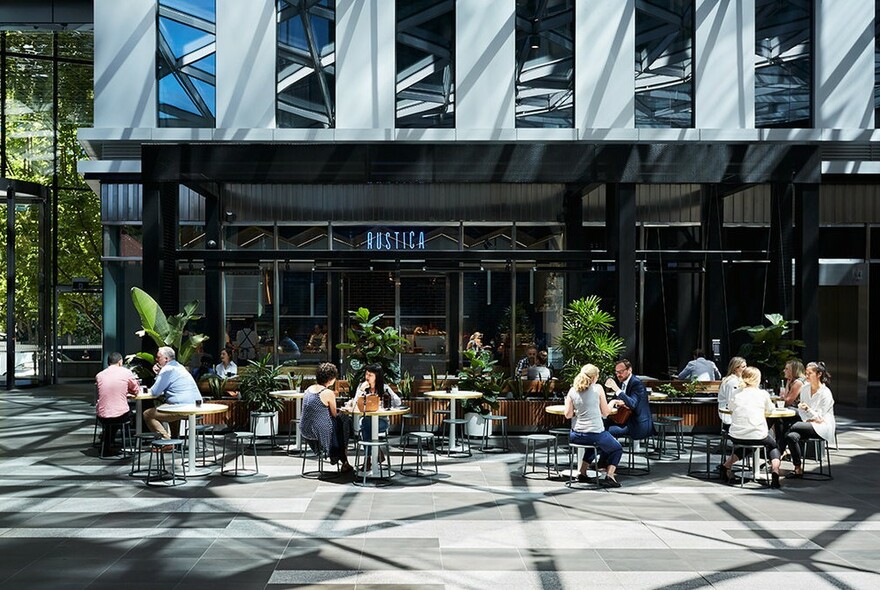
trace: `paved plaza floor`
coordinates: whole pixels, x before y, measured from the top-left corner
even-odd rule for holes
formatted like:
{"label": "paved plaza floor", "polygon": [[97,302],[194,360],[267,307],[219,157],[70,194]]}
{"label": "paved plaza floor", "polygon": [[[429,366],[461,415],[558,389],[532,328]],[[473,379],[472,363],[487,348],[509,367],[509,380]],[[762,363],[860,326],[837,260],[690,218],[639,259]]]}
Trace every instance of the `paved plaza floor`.
{"label": "paved plaza floor", "polygon": [[560,480],[525,479],[520,475],[522,440],[515,440],[516,452],[441,460],[439,477],[428,479],[396,478],[395,485],[378,489],[354,488],[350,477],[332,482],[303,479],[299,458],[262,452],[259,476],[242,480],[212,475],[172,488],[153,488],[128,475],[129,462],[99,459],[92,446],[93,418],[90,386],[66,386],[0,394],[0,589],[120,589],[160,590],[325,588],[513,589],[596,588],[880,588],[880,424],[873,420],[839,417],[839,449],[832,451],[833,481],[789,480],[779,490],[751,487],[741,489],[685,476],[687,460],[653,462],[650,476],[621,476],[622,489],[610,491],[568,490]]}

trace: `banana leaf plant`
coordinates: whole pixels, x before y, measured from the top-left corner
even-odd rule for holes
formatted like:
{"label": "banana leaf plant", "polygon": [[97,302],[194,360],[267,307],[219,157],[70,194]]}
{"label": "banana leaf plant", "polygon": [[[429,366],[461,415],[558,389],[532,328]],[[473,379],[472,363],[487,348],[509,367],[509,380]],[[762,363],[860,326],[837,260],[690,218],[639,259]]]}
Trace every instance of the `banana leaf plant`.
{"label": "banana leaf plant", "polygon": [[[142,328],[135,333],[140,337],[148,337],[158,346],[171,346],[176,352],[178,361],[185,366],[192,356],[209,337],[203,334],[191,334],[186,337],[184,335],[187,323],[200,318],[196,313],[199,303],[197,299],[186,304],[182,312],[168,317],[158,303],[148,293],[134,286],[131,290],[132,301],[141,319]],[[140,367],[135,371],[143,378],[141,369],[146,365],[147,372],[152,376],[151,368],[155,362],[154,354],[142,351],[128,357],[127,363]]]}

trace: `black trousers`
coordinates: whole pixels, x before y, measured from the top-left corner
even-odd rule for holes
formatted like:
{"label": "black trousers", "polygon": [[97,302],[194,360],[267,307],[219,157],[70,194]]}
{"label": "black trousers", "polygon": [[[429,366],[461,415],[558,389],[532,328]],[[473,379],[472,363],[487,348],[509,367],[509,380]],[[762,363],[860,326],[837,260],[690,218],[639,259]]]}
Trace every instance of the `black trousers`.
{"label": "black trousers", "polygon": [[102,424],[102,437],[101,442],[103,455],[107,455],[111,454],[113,443],[120,426],[125,423],[131,421],[132,413],[133,412],[129,411],[124,414],[119,416],[110,418],[98,417],[99,422]]}

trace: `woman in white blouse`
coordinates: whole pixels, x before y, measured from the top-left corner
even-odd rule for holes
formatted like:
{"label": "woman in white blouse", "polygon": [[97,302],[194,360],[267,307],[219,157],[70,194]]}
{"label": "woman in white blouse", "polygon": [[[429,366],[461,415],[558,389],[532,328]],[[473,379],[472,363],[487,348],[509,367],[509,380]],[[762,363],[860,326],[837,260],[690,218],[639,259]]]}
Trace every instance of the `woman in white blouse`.
{"label": "woman in white blouse", "polygon": [[731,423],[731,414],[720,411],[728,408],[730,401],[734,395],[740,388],[742,382],[741,379],[742,374],[747,365],[746,361],[743,357],[735,356],[730,359],[727,372],[719,387],[718,396],[718,413],[723,425],[725,431]]}
{"label": "woman in white blouse", "polygon": [[[780,463],[780,452],[775,440],[769,433],[766,417],[773,410],[774,406],[767,392],[758,388],[761,378],[761,371],[754,367],[746,367],[742,372],[743,388],[732,397],[728,406],[731,412],[731,424],[729,430],[730,437],[734,444],[760,444],[764,446],[771,465],[771,487],[775,489],[780,487],[779,471]],[[723,465],[725,477],[731,482],[733,478],[730,468],[743,456],[743,449],[734,447],[734,451]]]}
{"label": "woman in white blouse", "polygon": [[785,436],[785,442],[790,453],[794,469],[787,477],[795,478],[803,476],[802,455],[800,442],[807,439],[820,437],[829,443],[834,440],[836,425],[834,414],[834,401],[831,391],[827,385],[831,377],[823,362],[812,362],[807,364],[806,371],[807,384],[800,389],[800,401],[796,409],[800,420],[791,426]]}

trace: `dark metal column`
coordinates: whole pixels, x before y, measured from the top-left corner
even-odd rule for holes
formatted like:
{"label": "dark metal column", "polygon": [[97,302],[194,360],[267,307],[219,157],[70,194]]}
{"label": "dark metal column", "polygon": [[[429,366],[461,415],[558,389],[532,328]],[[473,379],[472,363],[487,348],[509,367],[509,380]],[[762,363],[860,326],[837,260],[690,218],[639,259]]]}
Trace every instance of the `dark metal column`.
{"label": "dark metal column", "polygon": [[[587,241],[583,225],[583,195],[581,189],[565,191],[563,203],[565,250],[570,251],[583,251],[585,268],[589,267],[592,255],[587,250]],[[583,273],[569,273],[565,282],[565,302],[581,297],[583,293]]]}
{"label": "dark metal column", "polygon": [[15,385],[15,350],[16,346],[15,313],[15,299],[16,285],[15,262],[15,187],[10,181],[6,187],[6,204],[7,208],[6,225],[6,258],[7,262],[6,283],[6,390],[12,390]]}
{"label": "dark metal column", "polygon": [[[226,333],[225,310],[225,291],[222,276],[222,262],[213,260],[205,260],[205,312],[207,320],[207,326],[206,331],[209,339],[205,344],[205,351],[216,359],[219,359],[220,350],[225,347]],[[205,217],[206,227],[206,248],[213,250],[220,248],[221,240],[221,229],[220,225],[221,209],[221,204],[217,196],[209,195],[206,199]]]}
{"label": "dark metal column", "polygon": [[[458,272],[449,272],[448,277],[447,306],[447,349],[448,361],[447,365],[448,373],[457,373],[459,369],[461,333],[461,295],[462,275]],[[513,336],[511,333],[511,343]]]}
{"label": "dark metal column", "polygon": [[769,248],[770,263],[768,269],[766,288],[764,313],[779,313],[786,319],[792,319],[794,311],[792,296],[792,270],[791,266],[794,234],[792,209],[793,205],[792,184],[775,183],[771,185],[771,218]]}
{"label": "dark metal column", "polygon": [[608,237],[608,252],[614,259],[616,270],[616,280],[615,291],[617,306],[615,313],[617,322],[617,333],[626,341],[623,355],[630,359],[637,367],[641,365],[641,359],[635,359],[637,349],[636,334],[636,218],[636,191],[634,183],[620,184],[608,184],[606,188],[606,222]]}
{"label": "dark metal column", "polygon": [[[712,352],[711,344],[713,340],[720,340],[720,360],[725,361],[730,357],[729,323],[727,312],[723,261],[721,255],[710,255],[706,257],[702,296],[703,302],[705,334],[701,334],[700,344],[706,351],[708,359]],[[719,251],[723,249],[723,199],[717,185],[703,185],[701,193],[701,212],[702,246],[704,250]]]}
{"label": "dark metal column", "polygon": [[796,327],[796,333],[805,343],[803,354],[805,361],[817,360],[818,356],[819,330],[819,218],[820,214],[819,199],[819,186],[815,184],[794,184],[796,211],[795,287],[796,318],[800,322]]}
{"label": "dark metal column", "polygon": [[143,204],[142,211],[144,240],[143,245],[143,289],[158,301],[165,313],[169,315],[179,312],[178,282],[176,263],[178,186],[174,183],[161,183],[145,182],[143,190]]}

